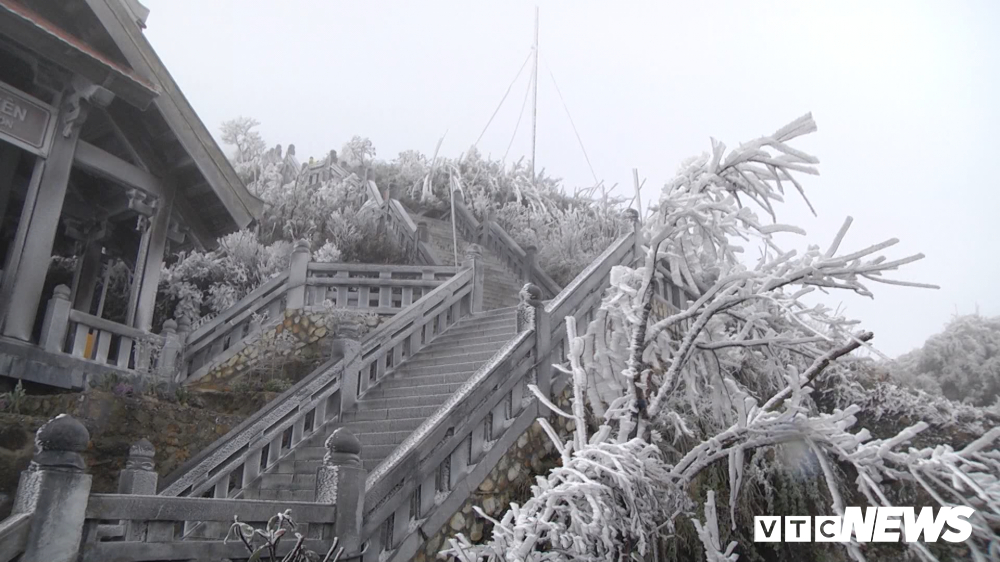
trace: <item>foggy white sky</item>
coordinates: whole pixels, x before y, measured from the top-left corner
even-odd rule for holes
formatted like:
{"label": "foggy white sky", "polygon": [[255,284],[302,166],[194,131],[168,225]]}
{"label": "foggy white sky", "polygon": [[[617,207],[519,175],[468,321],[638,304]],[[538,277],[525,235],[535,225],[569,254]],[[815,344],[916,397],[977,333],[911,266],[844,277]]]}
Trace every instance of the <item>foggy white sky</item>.
{"label": "foggy white sky", "polygon": [[[1000,127],[1000,4],[993,2],[752,2],[541,2],[538,163],[571,187],[594,183],[548,72],[553,71],[599,178],[631,188],[631,167],[647,178],[644,199],[649,202],[686,157],[708,149],[710,135],[731,146],[772,131],[810,110],[820,130],[796,145],[819,156],[821,176],[805,178],[807,191],[820,216],[814,219],[796,197],[779,210],[779,220],[804,226],[809,236],[795,243],[827,245],[847,214],[856,220],[842,250],[853,250],[894,236],[902,240],[890,257],[922,252],[928,256],[896,276],[943,286],[937,291],[874,285],[875,300],[836,294],[827,304],[842,304],[874,334],[876,347],[893,356],[918,346],[956,313],[1000,314],[1000,251],[995,240],[1000,229],[996,132]],[[216,134],[222,121],[242,114],[258,119],[269,145],[295,143],[300,160],[338,148],[354,134],[371,137],[380,158],[390,159],[406,148],[431,153],[439,137],[448,131],[441,151],[455,157],[475,141],[531,48],[534,2],[349,2],[234,0],[142,0],[152,10],[146,34],[207,126]],[[511,138],[528,83],[525,71],[479,146],[483,152],[501,156]],[[526,112],[508,160],[530,154],[529,116]]]}

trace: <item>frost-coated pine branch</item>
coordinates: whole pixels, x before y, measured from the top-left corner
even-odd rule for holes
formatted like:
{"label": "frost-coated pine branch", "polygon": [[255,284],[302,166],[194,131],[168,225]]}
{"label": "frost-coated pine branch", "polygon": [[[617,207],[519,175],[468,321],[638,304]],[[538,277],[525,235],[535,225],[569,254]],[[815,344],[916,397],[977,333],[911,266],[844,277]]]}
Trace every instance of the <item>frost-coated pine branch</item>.
{"label": "frost-coated pine branch", "polygon": [[[475,546],[460,534],[451,550],[463,560],[615,560],[628,551],[650,560],[659,545],[681,531],[677,518],[690,520],[709,562],[734,562],[737,535],[746,536],[745,486],[750,466],[782,470],[780,450],[798,447],[828,496],[827,515],[842,514],[847,505],[888,506],[903,496],[936,505],[973,507],[973,534],[967,545],[974,560],[1000,559],[1000,429],[994,427],[964,446],[928,441],[928,427],[947,427],[946,415],[914,423],[914,417],[895,431],[861,427],[862,410],[853,375],[844,365],[858,359],[850,354],[874,337],[837,311],[803,300],[813,291],[843,290],[871,297],[868,281],[923,288],[933,285],[885,279],[883,275],[922,258],[921,254],[892,259],[882,253],[898,243],[895,239],[845,252],[851,221],[849,217],[825,249],[783,250],[774,239],[775,232],[805,233],[793,225],[763,224],[749,205],[755,205],[774,221],[788,185],[806,198],[797,174],[816,174],[817,159],[788,145],[790,141],[817,128],[808,114],[773,133],[729,151],[713,138],[711,152],[688,161],[665,188],[654,215],[644,226],[645,261],[640,268],[614,267],[600,310],[582,335],[567,321],[568,365],[556,367],[571,374],[575,400],[572,414],[577,426],[571,440],[562,444],[550,426],[542,424],[564,458],[561,466],[536,479],[531,498],[495,521],[491,541]],[[651,315],[652,303],[662,286],[680,287],[688,303],[663,315]],[[715,489],[705,490],[705,472],[719,466],[728,469],[728,510],[717,510]],[[583,400],[602,418],[600,430],[587,437]],[[764,249],[751,266],[741,261],[742,243],[754,241]],[[856,561],[866,560],[864,546],[845,543],[845,553]],[[918,559],[935,560],[935,554],[923,544],[909,543]],[[891,413],[898,404],[887,404],[874,411]],[[830,404],[829,395],[851,398]],[[828,399],[814,397],[820,387]],[[935,411],[931,405],[911,411]],[[730,525],[718,524],[724,513]]]}

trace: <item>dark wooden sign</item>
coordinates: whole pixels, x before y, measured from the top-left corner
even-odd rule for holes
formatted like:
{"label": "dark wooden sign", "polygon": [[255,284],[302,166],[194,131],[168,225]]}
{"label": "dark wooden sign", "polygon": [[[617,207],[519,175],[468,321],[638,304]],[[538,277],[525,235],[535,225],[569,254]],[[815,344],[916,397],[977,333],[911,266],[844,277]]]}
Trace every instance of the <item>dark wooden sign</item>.
{"label": "dark wooden sign", "polygon": [[54,128],[55,112],[54,108],[12,87],[0,82],[0,139],[43,157],[47,156]]}

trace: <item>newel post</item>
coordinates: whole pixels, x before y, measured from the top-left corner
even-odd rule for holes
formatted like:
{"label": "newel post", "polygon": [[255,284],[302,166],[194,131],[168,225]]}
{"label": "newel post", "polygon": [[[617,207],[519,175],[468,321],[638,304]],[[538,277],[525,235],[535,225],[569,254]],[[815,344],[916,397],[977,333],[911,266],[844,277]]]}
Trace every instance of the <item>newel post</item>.
{"label": "newel post", "polygon": [[634,246],[633,253],[633,265],[638,261],[644,259],[645,256],[642,250],[642,242],[641,225],[638,211],[629,207],[623,212],[624,216],[631,226],[633,231],[633,242]]}
{"label": "newel post", "polygon": [[523,277],[522,281],[526,283],[530,283],[532,278],[532,274],[536,265],[537,259],[537,246],[532,245],[525,248],[525,256]]}
{"label": "newel post", "polygon": [[470,313],[475,314],[481,312],[483,309],[485,273],[485,266],[482,259],[483,248],[476,244],[470,244],[465,251],[465,260],[462,266],[473,270],[474,280]]}
{"label": "newel post", "polygon": [[70,300],[71,289],[65,285],[59,285],[54,288],[53,295],[48,303],[44,317],[40,343],[44,350],[50,352],[62,352],[68,328],[70,311],[72,307]]}
{"label": "newel post", "polygon": [[488,248],[488,243],[491,225],[493,218],[493,211],[491,209],[487,211],[481,224],[481,229],[479,235],[479,244],[484,247]]}
{"label": "newel post", "polygon": [[551,346],[551,330],[550,317],[541,299],[541,292],[539,288],[531,283],[526,283],[519,294],[520,298],[517,314],[517,329],[519,333],[524,330],[533,327],[535,332],[536,350],[536,378],[535,383],[545,396],[550,396],[552,374]]}
{"label": "newel post", "polygon": [[[156,496],[157,491],[158,475],[155,471],[155,465],[154,461],[155,449],[147,439],[142,438],[130,447],[125,467],[119,474],[117,494]],[[141,522],[128,521],[126,529],[126,540],[130,541],[141,540],[146,531],[147,525]]]}
{"label": "newel post", "polygon": [[27,470],[21,473],[13,513],[32,513],[25,549],[20,562],[76,562],[79,552],[92,478],[86,471],[86,465],[80,453],[87,448],[90,439],[89,432],[77,419],[62,413],[43,425],[36,434],[36,449],[34,457]]}
{"label": "newel post", "polygon": [[[361,443],[351,432],[344,428],[337,428],[325,442],[326,451],[322,465],[317,471],[315,498],[315,503],[332,504],[336,505],[336,516],[333,535],[338,538],[345,552],[352,553],[360,550],[362,521],[367,473],[361,461]],[[333,537],[321,537],[327,539]]]}
{"label": "newel post", "polygon": [[176,321],[168,319],[163,323],[161,334],[164,342],[159,361],[158,368],[161,377],[169,383],[177,381],[177,371],[182,345],[180,336],[177,330],[179,325]]}
{"label": "newel post", "polygon": [[[339,416],[355,405],[358,395],[359,380],[361,376],[360,368],[356,365],[355,360],[361,353],[361,347],[358,341],[347,339],[339,339],[332,342],[331,347],[332,353],[339,354],[342,358],[343,367],[340,391],[340,405]],[[329,419],[331,413],[327,411],[327,416]]]}
{"label": "newel post", "polygon": [[287,294],[286,311],[291,310],[300,310],[304,308],[305,304],[306,281],[308,272],[308,265],[311,258],[311,254],[308,241],[304,240],[300,240],[295,243],[293,252],[290,261],[289,270],[288,285],[289,289]]}

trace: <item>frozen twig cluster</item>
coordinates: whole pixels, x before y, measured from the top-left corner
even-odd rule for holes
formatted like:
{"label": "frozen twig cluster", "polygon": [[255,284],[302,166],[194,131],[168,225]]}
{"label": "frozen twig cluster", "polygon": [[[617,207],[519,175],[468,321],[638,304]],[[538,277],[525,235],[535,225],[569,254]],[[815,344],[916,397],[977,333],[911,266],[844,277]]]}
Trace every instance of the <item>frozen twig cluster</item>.
{"label": "frozen twig cluster", "polygon": [[[832,514],[843,514],[848,501],[865,501],[874,506],[890,506],[902,486],[920,489],[927,501],[942,506],[968,506],[976,509],[968,549],[975,560],[996,559],[1000,552],[1000,452],[996,449],[1000,429],[987,430],[978,440],[959,448],[947,443],[915,447],[930,424],[913,420],[896,433],[874,438],[871,430],[859,426],[860,407],[854,403],[822,406],[813,393],[821,385],[850,379],[842,365],[860,347],[869,348],[873,334],[859,330],[856,323],[823,306],[803,301],[813,291],[844,290],[871,297],[870,282],[919,287],[934,286],[887,279],[882,276],[924,256],[918,254],[892,260],[881,253],[898,242],[893,239],[855,251],[840,250],[852,221],[849,217],[826,249],[811,245],[803,251],[781,249],[773,236],[779,232],[804,233],[794,226],[762,223],[745,201],[766,212],[773,221],[787,185],[806,197],[796,174],[816,174],[817,159],[789,146],[788,142],[817,128],[808,114],[772,134],[729,151],[713,138],[711,153],[685,163],[676,179],[666,186],[654,217],[645,224],[646,259],[640,268],[616,267],[600,310],[583,335],[577,334],[575,322],[567,322],[567,366],[556,366],[573,376],[574,412],[556,412],[576,420],[574,435],[565,443],[540,419],[562,456],[562,466],[537,479],[532,498],[495,521],[492,541],[476,547],[460,536],[451,550],[465,560],[608,560],[630,551],[650,559],[660,542],[679,530],[675,523],[680,515],[690,520],[710,562],[736,561],[737,507],[750,457],[763,451],[797,446],[818,469]],[[722,462],[728,465],[728,529],[720,529],[714,489],[701,496],[693,493],[705,471]],[[604,420],[594,436],[585,434],[584,401]],[[739,259],[743,242],[759,242],[762,256],[749,266]],[[665,288],[685,294],[682,306],[654,307]],[[936,560],[935,554],[922,543],[907,544],[921,560]],[[848,556],[865,561],[864,546],[845,544]],[[844,481],[846,472],[856,475],[854,482]]]}

